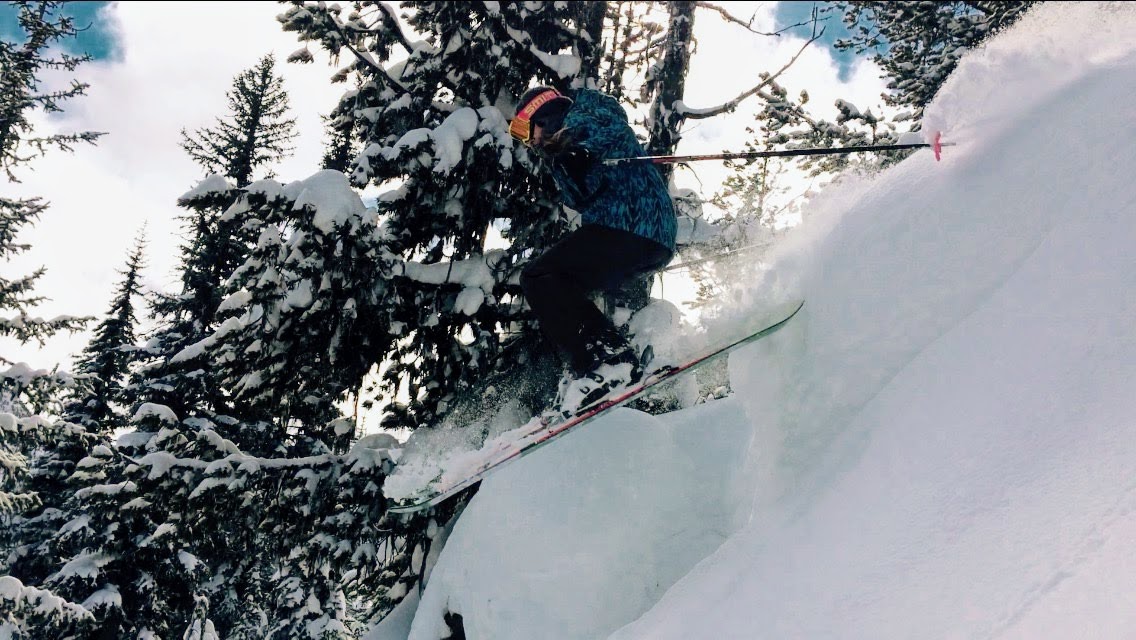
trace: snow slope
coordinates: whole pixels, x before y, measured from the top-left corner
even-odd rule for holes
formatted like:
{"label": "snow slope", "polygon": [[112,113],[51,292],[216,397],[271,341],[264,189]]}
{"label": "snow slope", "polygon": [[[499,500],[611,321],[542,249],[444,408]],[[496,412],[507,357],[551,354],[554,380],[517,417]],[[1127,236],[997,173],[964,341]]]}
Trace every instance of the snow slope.
{"label": "snow slope", "polygon": [[449,536],[414,616],[405,610],[371,637],[443,638],[443,612],[459,613],[468,638],[1136,638],[1136,392],[1136,11],[1118,3],[1046,3],[1017,26],[966,57],[927,111],[925,126],[958,143],[938,162],[923,152],[878,176],[850,179],[822,193],[804,224],[740,282],[734,314],[776,297],[805,296],[806,308],[786,330],[731,357],[732,398],[658,418],[622,409],[488,478]]}

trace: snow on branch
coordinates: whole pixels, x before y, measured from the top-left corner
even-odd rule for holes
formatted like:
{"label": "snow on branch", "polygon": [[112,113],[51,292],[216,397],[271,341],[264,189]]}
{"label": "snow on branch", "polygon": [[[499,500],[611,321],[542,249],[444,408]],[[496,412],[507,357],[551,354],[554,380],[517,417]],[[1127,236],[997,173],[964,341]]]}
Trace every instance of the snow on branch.
{"label": "snow on branch", "polygon": [[493,250],[481,255],[463,260],[426,264],[409,261],[402,261],[393,256],[392,275],[404,277],[421,283],[433,285],[450,284],[460,285],[463,289],[455,303],[455,311],[469,315],[475,314],[484,300],[491,296],[496,282],[494,274],[505,255],[504,250]]}
{"label": "snow on branch", "polygon": [[467,142],[480,133],[495,136],[506,135],[507,127],[499,109],[489,106],[475,110],[469,107],[460,107],[447,116],[440,125],[433,128],[425,127],[409,130],[391,145],[372,144],[360,154],[354,178],[358,180],[370,170],[371,159],[379,158],[388,162],[394,162],[402,158],[416,161],[424,166],[431,166],[435,173],[444,174],[449,172],[460,164],[467,150]]}
{"label": "snow on branch", "polygon": [[[374,5],[383,15],[382,20],[386,23],[387,27],[397,36],[400,43],[408,53],[413,53],[415,49],[411,40],[402,28],[395,10],[387,2],[378,2]],[[351,29],[359,29],[352,25]]]}
{"label": "snow on branch", "polygon": [[[329,14],[328,25],[340,36],[342,45],[348,49],[359,62],[367,66],[385,78],[390,86],[404,94],[410,94],[409,90],[388,73],[386,69],[367,52],[361,51],[351,44],[351,39],[347,37],[347,31],[357,34],[375,33],[374,29],[354,24],[346,25],[341,21],[337,15]],[[413,54],[416,48],[401,28],[393,10],[384,3],[376,3],[383,14],[382,21],[392,28],[402,45],[409,53]]]}
{"label": "snow on branch", "polygon": [[[384,462],[392,459],[391,450],[398,448],[399,444],[395,438],[386,434],[373,434],[359,440],[346,455],[324,454],[293,458],[272,458],[249,455],[240,450],[236,444],[209,428],[202,428],[194,434],[197,441],[220,454],[219,458],[209,461],[199,455],[192,457],[179,457],[165,451],[151,452],[140,458],[130,460],[141,467],[150,467],[150,479],[162,476],[173,469],[193,469],[211,475],[227,472],[230,479],[235,472],[250,473],[259,473],[265,470],[302,470],[342,463],[359,472],[374,467],[381,467]],[[132,434],[123,434],[120,438],[120,444],[127,442],[136,445],[140,443]],[[131,491],[133,483],[123,483],[122,487],[115,484],[115,490]],[[204,487],[199,487],[202,491],[226,482],[213,481]],[[154,434],[144,434],[150,437]]]}
{"label": "snow on branch", "polygon": [[0,576],[0,604],[1,608],[18,617],[21,611],[38,615],[52,615],[68,620],[93,620],[93,615],[81,606],[70,602],[48,591],[24,585],[21,581],[11,576]]}
{"label": "snow on branch", "polygon": [[533,44],[531,37],[526,33],[513,28],[506,25],[505,29],[508,36],[524,50],[532,54],[534,58],[551,73],[562,80],[567,80],[577,75],[582,64],[580,59],[573,55],[550,54],[541,50]]}

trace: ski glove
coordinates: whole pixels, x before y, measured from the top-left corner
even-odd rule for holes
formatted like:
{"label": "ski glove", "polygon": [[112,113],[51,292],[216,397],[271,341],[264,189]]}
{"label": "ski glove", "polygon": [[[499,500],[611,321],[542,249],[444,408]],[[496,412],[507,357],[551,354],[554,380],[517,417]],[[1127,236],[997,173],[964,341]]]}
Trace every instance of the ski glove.
{"label": "ski glove", "polygon": [[574,145],[569,145],[555,158],[582,195],[587,193],[586,183],[585,179],[594,164],[591,154],[587,149]]}

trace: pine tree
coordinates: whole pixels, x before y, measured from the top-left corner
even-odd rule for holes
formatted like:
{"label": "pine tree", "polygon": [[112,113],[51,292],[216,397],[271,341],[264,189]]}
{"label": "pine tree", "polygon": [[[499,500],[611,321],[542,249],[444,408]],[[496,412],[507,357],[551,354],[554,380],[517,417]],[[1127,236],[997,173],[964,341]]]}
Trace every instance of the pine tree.
{"label": "pine tree", "polygon": [[[110,451],[110,442],[104,437],[89,432],[78,425],[62,421],[50,422],[38,416],[22,418],[0,413],[0,476],[4,476],[4,484],[17,484],[19,492],[0,491],[0,516],[6,524],[0,530],[0,573],[24,586],[24,591],[14,604],[15,616],[5,619],[20,634],[15,637],[66,637],[82,629],[91,630],[95,619],[86,610],[70,602],[83,602],[90,593],[68,593],[59,591],[47,581],[71,556],[59,553],[58,543],[73,531],[84,526],[88,513],[73,508],[77,485],[75,476],[82,473],[83,463],[92,451]],[[12,460],[4,445],[12,440],[19,443],[21,451],[15,454],[21,459]],[[25,605],[29,610],[19,612]]]}
{"label": "pine tree", "polygon": [[179,417],[209,416],[228,411],[227,395],[213,378],[209,364],[200,357],[188,357],[186,349],[206,338],[216,328],[217,310],[222,300],[225,280],[243,262],[261,230],[238,217],[224,215],[259,168],[267,168],[290,153],[289,143],[295,136],[293,119],[287,119],[288,100],[281,77],[274,74],[274,59],[268,54],[256,66],[237,75],[228,94],[230,114],[213,128],[198,130],[193,136],[183,130],[183,147],[209,176],[177,201],[189,212],[183,217],[186,239],[181,249],[181,293],[174,295],[159,295],[150,303],[159,326],[142,352],[144,364],[134,374],[126,396],[135,404],[147,402],[169,406]]}
{"label": "pine tree", "polygon": [[[110,452],[112,431],[126,426],[126,420],[115,407],[134,344],[134,298],[140,295],[139,279],[143,261],[144,239],[140,236],[128,260],[123,279],[106,318],[95,329],[93,339],[78,362],[80,381],[75,387],[79,394],[64,411],[66,422],[41,425],[37,436],[39,445],[29,459],[29,486],[41,500],[37,509],[27,510],[11,521],[12,538],[18,541],[7,558],[8,570],[28,584],[41,586],[67,557],[60,554],[62,538],[70,537],[67,532],[90,515],[86,510],[76,510],[75,492],[84,485],[76,480],[76,470],[96,446]],[[48,624],[47,619],[36,624]]]}
{"label": "pine tree", "polygon": [[76,372],[84,377],[81,396],[69,406],[64,418],[94,431],[107,433],[126,424],[125,417],[117,406],[122,401],[122,392],[136,348],[136,328],[138,321],[134,301],[142,297],[141,272],[144,267],[145,237],[144,233],[139,236],[122,272],[122,278],[105,317],[94,330],[94,336],[78,360]]}
{"label": "pine tree", "polygon": [[[85,601],[104,637],[178,636],[215,627],[212,616],[237,609],[249,582],[241,567],[270,575],[276,566],[270,556],[274,548],[264,537],[243,535],[256,530],[263,511],[258,505],[268,503],[279,482],[258,487],[258,491],[207,492],[217,482],[220,460],[242,453],[226,435],[239,439],[259,427],[232,417],[227,390],[216,381],[216,364],[192,348],[217,330],[226,280],[248,255],[261,231],[254,222],[226,213],[242,194],[227,177],[213,174],[178,200],[186,210],[186,240],[182,248],[181,292],[157,297],[152,304],[159,326],[141,352],[146,358],[134,373],[125,396],[133,412],[114,445],[94,448],[71,476],[72,492],[62,511],[83,516],[64,527],[41,551],[56,564],[46,584],[65,597]],[[239,76],[229,97],[234,112],[230,121],[186,139],[186,147],[208,170],[219,170],[235,181],[249,182],[253,173],[284,154],[292,125],[281,120],[286,101],[272,80],[270,60]],[[71,567],[92,567],[91,571],[71,571]]]}
{"label": "pine tree", "polygon": [[[300,456],[332,450],[344,453],[355,429],[328,427],[343,416],[338,405],[363,385],[364,378],[391,348],[390,319],[385,300],[391,261],[383,252],[375,210],[366,208],[341,172],[324,170],[304,180],[285,185],[265,180],[250,187],[228,214],[263,230],[245,262],[232,273],[227,284],[221,327],[202,343],[221,383],[227,389],[243,418],[274,425],[272,440],[281,451]],[[239,442],[246,450],[255,451],[251,442]]]}
{"label": "pine tree", "polygon": [[39,553],[55,561],[43,584],[69,600],[81,602],[93,618],[91,637],[181,637],[211,578],[211,567],[203,560],[214,546],[226,544],[221,524],[239,512],[231,502],[214,506],[195,499],[194,492],[207,478],[207,466],[231,452],[220,438],[183,429],[177,416],[164,406],[143,404],[130,420],[131,432],[119,436],[113,445],[92,447],[69,478],[73,490],[63,509],[73,517],[38,549]]}
{"label": "pine tree", "polygon": [[[0,318],[0,337],[13,338],[23,343],[33,340],[43,343],[47,338],[60,331],[76,331],[83,328],[84,322],[80,318],[63,317],[47,320],[28,315],[29,310],[44,301],[44,297],[35,295],[33,291],[37,281],[46,271],[41,267],[32,274],[14,279],[0,277],[0,308],[8,313],[15,312],[14,316]],[[39,198],[19,200],[0,197],[0,260],[7,262],[16,255],[29,249],[30,245],[18,243],[16,237],[21,229],[33,223],[48,206]],[[8,360],[0,356],[0,364],[12,364]]]}
{"label": "pine tree", "polygon": [[[37,545],[51,536],[65,519],[57,508],[69,495],[64,483],[96,439],[78,426],[30,414],[54,400],[61,375],[33,370],[23,363],[0,373],[0,516],[6,523],[0,530],[0,572],[5,602],[1,625],[9,635],[24,637],[66,637],[89,625],[91,618],[82,607],[43,587],[46,570],[54,558],[38,554]],[[73,20],[60,14],[61,2],[15,2],[22,42],[0,40],[0,162],[10,182],[19,182],[15,170],[37,159],[50,149],[69,151],[79,142],[94,143],[101,134],[92,132],[36,136],[30,115],[33,111],[60,112],[65,101],[84,94],[88,85],[73,80],[69,89],[46,92],[39,91],[40,75],[45,69],[72,71],[90,58],[51,53],[77,33]],[[0,278],[0,337],[41,342],[60,330],[80,330],[89,319],[62,317],[46,321],[30,316],[28,311],[43,299],[32,292],[43,268],[17,279]],[[41,198],[15,199],[0,196],[0,261],[29,248],[15,241],[18,230],[34,221],[48,206]],[[13,364],[0,356],[0,366]]]}
{"label": "pine tree", "polygon": [[224,281],[245,257],[256,230],[244,228],[240,219],[225,219],[223,213],[237,198],[237,190],[224,178],[214,174],[178,199],[178,204],[188,211],[183,217],[185,238],[181,247],[181,291],[175,294],[153,293],[148,302],[156,328],[137,353],[137,364],[123,393],[126,404],[133,406],[146,403],[166,405],[178,415],[188,417],[216,415],[228,409],[226,396],[215,380],[209,363],[201,358],[177,358],[185,349],[202,340],[216,327],[217,310],[223,296]]}
{"label": "pine tree", "polygon": [[[567,88],[579,71],[553,55],[562,51],[594,52],[594,45],[580,33],[590,3],[510,3],[498,5],[422,2],[406,4],[415,10],[405,20],[420,35],[413,39],[401,30],[396,14],[387,5],[358,6],[342,21],[333,9],[298,2],[280,18],[287,30],[299,32],[301,40],[320,43],[334,56],[352,54],[351,62],[335,77],[343,80],[355,74],[358,89],[345,94],[336,113],[338,130],[352,132],[361,151],[349,173],[355,187],[399,185],[379,197],[378,208],[394,275],[385,294],[391,322],[388,332],[397,340],[374,400],[389,404],[385,426],[394,429],[436,424],[457,395],[505,365],[502,352],[509,332],[534,330],[515,278],[529,253],[554,241],[567,229],[548,177],[533,172],[533,159],[508,137],[506,118],[512,115],[513,102],[534,79]],[[494,251],[487,243],[498,234],[506,247]],[[407,391],[409,402],[400,402],[399,389]],[[395,62],[400,51],[410,56],[404,62]]]}
{"label": "pine tree", "polygon": [[293,150],[290,145],[295,136],[295,119],[285,117],[289,108],[288,95],[283,86],[283,78],[275,74],[275,59],[270,53],[262,58],[256,67],[244,71],[235,78],[231,89],[227,94],[230,111],[229,119],[218,119],[216,127],[197,130],[193,135],[182,129],[182,146],[196,162],[210,173],[218,173],[233,180],[238,188],[251,184],[255,170],[265,165],[269,166],[289,156]]}
{"label": "pine tree", "polygon": [[[74,80],[68,90],[40,91],[40,74],[46,69],[74,71],[90,56],[75,57],[64,53],[52,54],[52,47],[75,36],[77,29],[72,19],[60,14],[61,2],[13,2],[23,40],[19,42],[0,40],[0,151],[0,165],[10,182],[19,183],[16,170],[42,156],[52,148],[70,152],[77,143],[94,143],[102,133],[90,132],[37,136],[29,116],[34,111],[61,112],[65,101],[85,94],[88,85]],[[47,320],[29,315],[29,310],[45,299],[32,293],[37,281],[45,272],[41,267],[31,274],[13,279],[0,276],[0,311],[6,312],[0,319],[0,338],[13,338],[22,343],[35,340],[41,343],[56,332],[81,330],[89,319],[63,316]],[[30,412],[53,403],[59,379],[52,373],[19,367],[0,374],[0,408]],[[49,207],[40,197],[18,199],[0,196],[0,261],[6,261],[31,247],[15,241],[21,228],[33,223]],[[0,354],[0,365],[14,364]]]}
{"label": "pine tree", "polygon": [[1036,2],[1030,0],[1009,2],[977,1],[927,2],[906,0],[897,2],[863,1],[843,1],[834,3],[854,37],[834,43],[838,50],[853,50],[858,53],[872,52],[872,60],[883,69],[889,92],[883,95],[885,105],[912,109],[908,119],[918,123],[922,118],[922,112],[954,69],[964,52],[979,45],[993,34],[1013,23]]}
{"label": "pine tree", "polygon": [[18,182],[13,169],[42,156],[50,147],[70,152],[77,143],[94,143],[103,133],[89,132],[36,136],[29,115],[32,111],[61,112],[63,101],[84,95],[89,85],[73,80],[70,88],[43,93],[39,91],[40,73],[46,69],[73,71],[91,58],[87,55],[77,57],[65,53],[53,54],[49,52],[53,46],[76,36],[78,31],[73,19],[61,14],[62,2],[38,2],[18,1],[9,3],[17,9],[17,18],[24,40],[20,42],[0,41],[0,66],[4,71],[0,78],[0,164],[11,181]]}

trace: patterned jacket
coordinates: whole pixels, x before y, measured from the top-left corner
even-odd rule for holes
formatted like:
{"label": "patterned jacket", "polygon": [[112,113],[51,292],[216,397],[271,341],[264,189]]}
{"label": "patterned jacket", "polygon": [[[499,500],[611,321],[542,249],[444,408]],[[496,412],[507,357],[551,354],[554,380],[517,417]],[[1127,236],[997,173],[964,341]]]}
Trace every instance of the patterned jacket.
{"label": "patterned jacket", "polygon": [[571,145],[585,150],[589,160],[582,165],[562,156],[554,158],[551,164],[552,174],[567,205],[581,214],[584,224],[597,224],[628,231],[657,242],[674,251],[676,235],[676,217],[666,185],[657,169],[650,162],[603,165],[604,159],[644,156],[644,152],[628,122],[626,113],[616,99],[598,91],[582,89],[573,96],[574,102],[564,118],[563,125],[571,139]]}

